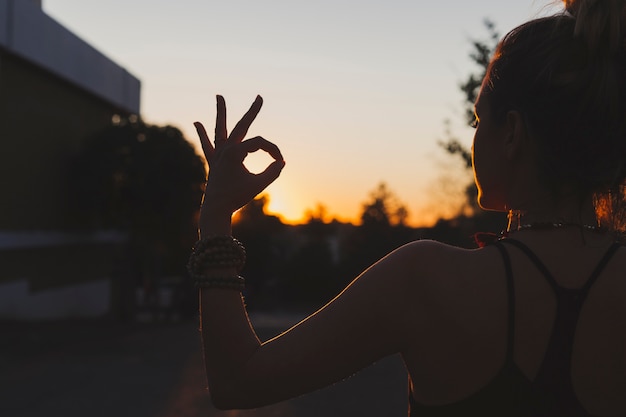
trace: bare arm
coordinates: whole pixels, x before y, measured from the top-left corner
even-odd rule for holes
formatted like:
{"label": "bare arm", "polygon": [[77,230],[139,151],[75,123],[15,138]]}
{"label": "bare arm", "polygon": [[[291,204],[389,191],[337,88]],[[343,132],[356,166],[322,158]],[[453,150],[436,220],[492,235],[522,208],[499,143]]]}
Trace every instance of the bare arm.
{"label": "bare arm", "polygon": [[[336,298],[315,314],[281,335],[263,344],[259,341],[249,321],[241,295],[238,291],[219,289],[201,289],[201,325],[204,355],[208,380],[213,402],[219,408],[251,408],[276,402],[317,389],[342,379],[383,357],[402,350],[407,307],[408,279],[412,274],[411,247],[407,246],[393,253],[372,267],[358,278]],[[202,125],[196,124],[210,168],[209,178],[201,214],[200,227],[201,236],[230,234],[231,213],[247,202],[278,176],[283,164],[281,154],[275,146],[260,138],[243,141],[246,132],[260,108],[261,102],[258,98],[230,135],[226,136],[225,106],[222,98],[218,98],[218,113],[216,127],[216,148],[211,144]],[[276,160],[264,173],[257,175],[249,174],[242,165],[246,154],[257,149],[267,150]]]}
{"label": "bare arm", "polygon": [[213,399],[217,406],[228,408],[250,408],[273,403],[324,387],[347,377],[379,359],[394,353],[403,351],[407,326],[406,271],[400,271],[398,266],[405,263],[408,249],[400,249],[372,267],[358,278],[337,297],[316,313],[276,338],[261,344],[250,325],[239,294],[206,290],[202,291],[202,330],[207,368]]}

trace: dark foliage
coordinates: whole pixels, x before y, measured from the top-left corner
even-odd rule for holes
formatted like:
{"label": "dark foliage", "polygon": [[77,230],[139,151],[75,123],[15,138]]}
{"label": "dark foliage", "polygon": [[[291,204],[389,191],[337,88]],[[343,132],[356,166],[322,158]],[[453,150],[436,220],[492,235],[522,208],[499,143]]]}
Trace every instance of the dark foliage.
{"label": "dark foliage", "polygon": [[[481,87],[482,81],[486,74],[487,69],[492,56],[497,46],[500,36],[494,23],[486,18],[483,23],[487,32],[486,39],[470,39],[472,49],[469,54],[471,62],[477,66],[476,71],[469,74],[465,80],[459,84],[459,88],[463,95],[463,105],[465,121],[470,125],[474,120],[474,105]],[[471,152],[456,138],[451,135],[448,125],[450,123],[446,121],[446,140],[438,142],[447,152],[453,155],[459,155],[464,162],[467,168],[471,168],[472,164],[471,157]]]}
{"label": "dark foliage", "polygon": [[[189,251],[197,237],[197,215],[201,200],[206,173],[204,161],[178,129],[170,126],[161,127],[146,124],[136,118],[131,118],[109,127],[88,139],[72,163],[69,182],[72,192],[74,213],[81,228],[86,231],[113,229],[126,233],[128,237],[128,246],[125,251],[125,266],[120,266],[125,272],[124,286],[143,288],[145,295],[144,304],[159,304],[159,289],[166,285],[174,285],[174,295],[185,305],[190,303],[193,288],[186,276],[185,266]],[[173,283],[165,283],[165,277],[178,277]]]}
{"label": "dark foliage", "polygon": [[200,203],[206,174],[203,160],[178,129],[170,126],[163,127],[148,125],[139,120],[132,119],[121,122],[102,131],[88,141],[75,159],[71,181],[74,185],[76,203],[86,224],[90,227],[123,230],[144,235],[176,234],[193,228],[193,217]]}

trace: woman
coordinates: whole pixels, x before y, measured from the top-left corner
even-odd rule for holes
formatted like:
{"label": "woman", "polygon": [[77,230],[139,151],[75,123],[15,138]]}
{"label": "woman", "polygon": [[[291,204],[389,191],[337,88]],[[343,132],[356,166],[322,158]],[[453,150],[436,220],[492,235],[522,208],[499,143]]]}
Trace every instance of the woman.
{"label": "woman", "polygon": [[[418,241],[399,248],[369,268],[324,308],[277,338],[261,344],[249,323],[240,292],[244,280],[236,275],[246,258],[241,247],[231,236],[231,214],[276,179],[285,163],[278,148],[261,137],[244,140],[248,128],[261,108],[260,96],[228,136],[224,98],[218,97],[214,147],[201,124],[196,125],[210,169],[200,221],[200,240],[190,259],[190,269],[200,287],[203,346],[211,397],[218,408],[251,408],[284,400],[331,384],[388,355],[401,353],[411,378],[411,415],[626,416],[626,253],[615,241],[621,231],[626,170],[626,8],[621,0],[567,0],[563,14],[531,21],[511,31],[498,46],[477,101],[473,159],[479,202],[484,209],[510,212],[509,228],[500,239],[474,251],[430,241]],[[262,149],[276,159],[262,174],[252,175],[242,166],[246,154]]]}

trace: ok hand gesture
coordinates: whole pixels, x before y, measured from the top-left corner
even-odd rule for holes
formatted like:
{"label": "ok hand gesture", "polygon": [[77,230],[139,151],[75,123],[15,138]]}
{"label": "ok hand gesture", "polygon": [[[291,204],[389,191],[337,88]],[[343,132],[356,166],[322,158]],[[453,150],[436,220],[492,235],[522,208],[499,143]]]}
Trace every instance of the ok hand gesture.
{"label": "ok hand gesture", "polygon": [[[223,96],[217,96],[217,111],[214,146],[211,142],[203,125],[198,122],[194,123],[201,142],[205,157],[209,165],[209,172],[203,205],[203,215],[208,211],[221,213],[230,215],[250,201],[277,178],[285,164],[280,151],[276,145],[259,136],[244,140],[250,126],[255,119],[262,106],[263,100],[258,95],[250,108],[237,124],[229,135],[227,131],[225,102]],[[258,174],[251,173],[244,165],[246,155],[259,150],[267,152],[274,160],[264,171]]]}

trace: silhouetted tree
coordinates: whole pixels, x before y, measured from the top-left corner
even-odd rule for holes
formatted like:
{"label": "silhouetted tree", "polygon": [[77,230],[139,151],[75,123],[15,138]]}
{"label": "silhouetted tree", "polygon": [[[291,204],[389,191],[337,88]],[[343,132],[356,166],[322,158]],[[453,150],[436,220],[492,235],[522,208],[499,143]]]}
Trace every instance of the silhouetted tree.
{"label": "silhouetted tree", "polygon": [[474,119],[474,104],[476,100],[483,80],[486,74],[489,64],[497,46],[500,38],[500,34],[496,27],[495,23],[488,19],[484,19],[483,23],[487,32],[487,38],[482,40],[472,39],[470,41],[474,49],[468,54],[471,60],[478,68],[477,72],[470,73],[465,81],[461,83],[459,87],[464,94],[465,114],[467,123],[471,123]]}
{"label": "silhouetted tree", "polygon": [[405,205],[390,191],[385,183],[380,183],[375,190],[371,192],[370,199],[362,205],[361,222],[345,240],[342,246],[342,275],[347,279],[352,279],[357,274],[392,250],[413,239],[413,230],[406,225],[406,220],[409,215]]}
{"label": "silhouetted tree", "polygon": [[408,216],[408,211],[405,205],[398,200],[394,193],[389,190],[384,182],[381,182],[373,192],[371,192],[369,201],[363,204],[361,219],[362,226],[372,226],[377,225],[385,227],[393,225],[404,225]]}
{"label": "silhouetted tree", "polygon": [[253,308],[263,298],[267,298],[267,294],[278,279],[281,270],[285,262],[284,246],[282,242],[282,236],[285,230],[285,226],[278,217],[267,213],[266,209],[270,198],[264,194],[252,200],[237,212],[234,217],[233,228],[233,235],[243,243],[247,250],[247,258],[245,267],[241,274],[246,277],[246,297],[249,306]]}
{"label": "silhouetted tree", "polygon": [[327,209],[325,205],[321,203],[317,203],[314,209],[307,209],[305,212],[305,224],[314,223],[323,223],[327,220],[328,214]]}
{"label": "silhouetted tree", "polygon": [[111,126],[89,139],[76,157],[72,172],[77,206],[81,208],[89,227],[123,230],[146,235],[176,234],[196,229],[193,220],[200,204],[206,172],[203,158],[196,154],[195,150],[178,129],[171,126],[160,127],[146,124],[139,119],[133,118]]}
{"label": "silhouetted tree", "polygon": [[[476,65],[477,69],[469,74],[465,80],[459,84],[459,88],[464,97],[463,104],[465,122],[469,124],[474,120],[474,105],[481,87],[482,81],[486,74],[489,63],[499,41],[500,35],[496,28],[495,24],[488,18],[483,21],[487,34],[486,39],[470,39],[473,48],[469,54],[470,60]],[[458,155],[462,158],[467,168],[472,168],[471,153],[458,139],[453,136],[449,129],[449,122],[446,122],[446,140],[438,142],[448,153]]]}
{"label": "silhouetted tree", "polygon": [[[461,205],[455,218],[448,220],[441,219],[431,231],[437,239],[465,247],[474,245],[470,235],[478,231],[495,231],[503,226],[504,216],[500,213],[488,212],[481,210],[477,203],[477,190],[474,183],[470,182],[465,189],[465,200]],[[470,123],[475,119],[474,106],[483,80],[485,76],[492,56],[498,44],[500,35],[492,21],[485,19],[484,24],[487,34],[486,39],[470,39],[472,49],[469,54],[470,59],[476,66],[476,70],[470,73],[464,81],[460,83],[459,88],[463,95],[464,118],[466,123]],[[463,162],[464,169],[472,170],[472,159],[471,152],[451,133],[449,121],[445,121],[445,141],[440,141],[439,145],[447,152],[452,155],[458,155]]]}
{"label": "silhouetted tree", "polygon": [[[84,229],[115,229],[125,232],[129,237],[128,260],[137,284],[143,287],[148,298],[157,297],[161,277],[169,275],[186,276],[185,266],[189,250],[197,236],[197,214],[201,199],[206,172],[204,161],[178,129],[171,126],[161,126],[148,125],[137,117],[122,120],[87,139],[72,162],[70,184],[74,201],[73,206]],[[192,286],[187,281],[187,289]]]}

